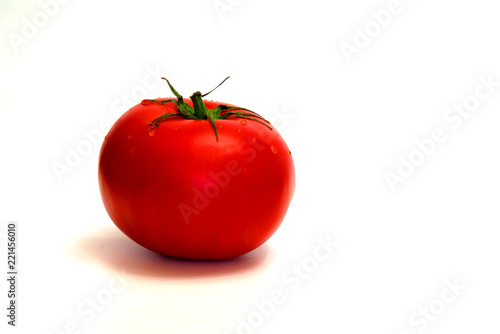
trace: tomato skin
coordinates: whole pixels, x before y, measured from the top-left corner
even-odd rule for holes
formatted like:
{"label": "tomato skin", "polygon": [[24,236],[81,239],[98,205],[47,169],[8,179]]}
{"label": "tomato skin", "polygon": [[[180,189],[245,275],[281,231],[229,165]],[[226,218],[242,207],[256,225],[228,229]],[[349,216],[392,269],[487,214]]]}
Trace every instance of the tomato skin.
{"label": "tomato skin", "polygon": [[[110,130],[101,148],[99,159],[98,174],[100,190],[104,205],[112,220],[120,230],[137,243],[150,250],[174,257],[197,259],[226,259],[244,254],[263,244],[277,229],[285,216],[295,190],[295,173],[293,161],[288,147],[276,129],[271,129],[253,120],[239,118],[215,119],[219,137],[217,142],[213,126],[206,120],[192,120],[173,118],[163,121],[154,130],[148,130],[150,121],[163,114],[177,111],[174,103],[136,105],[119,118]],[[211,109],[221,103],[205,100],[206,106]],[[190,98],[183,100],[192,106]]]}

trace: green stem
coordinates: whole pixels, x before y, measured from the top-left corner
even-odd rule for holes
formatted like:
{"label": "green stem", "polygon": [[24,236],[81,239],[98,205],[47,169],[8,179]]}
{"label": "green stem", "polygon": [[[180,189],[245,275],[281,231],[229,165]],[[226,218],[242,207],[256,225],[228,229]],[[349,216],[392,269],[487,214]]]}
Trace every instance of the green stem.
{"label": "green stem", "polygon": [[190,96],[191,101],[192,100],[194,111],[194,116],[199,119],[203,119],[207,117],[209,111],[204,102],[200,91],[197,91]]}
{"label": "green stem", "polygon": [[[183,98],[174,88],[166,78],[161,78],[167,81],[170,89],[177,99],[163,100],[152,100],[148,99],[141,102],[142,105],[148,105],[156,103],[162,104],[167,103],[174,103],[178,109],[178,113],[167,113],[160,116],[148,123],[153,126],[149,129],[158,127],[160,122],[165,121],[171,118],[178,117],[187,119],[204,120],[208,120],[213,126],[216,137],[216,141],[219,141],[219,138],[216,125],[215,120],[220,119],[225,119],[229,117],[234,118],[242,118],[251,120],[262,124],[272,130],[273,128],[264,122],[270,123],[258,114],[245,108],[237,107],[229,107],[223,104],[221,104],[211,109],[208,109],[202,97],[207,95],[217,88],[229,78],[228,76],[216,87],[207,93],[202,95],[200,91],[194,92],[190,97],[193,104],[193,108],[184,101]],[[240,110],[244,112],[237,112],[234,110]]]}

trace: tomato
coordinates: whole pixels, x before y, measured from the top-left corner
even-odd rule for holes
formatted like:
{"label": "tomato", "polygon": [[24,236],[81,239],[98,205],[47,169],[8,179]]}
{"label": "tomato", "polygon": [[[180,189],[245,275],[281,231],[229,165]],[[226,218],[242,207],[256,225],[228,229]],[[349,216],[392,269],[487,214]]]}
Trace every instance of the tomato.
{"label": "tomato", "polygon": [[102,145],[99,158],[98,177],[102,200],[110,217],[117,227],[132,240],[150,250],[173,257],[196,259],[224,259],[242,255],[260,246],[277,230],[284,218],[292,199],[295,187],[295,170],[290,150],[284,140],[273,126],[259,115],[249,110],[231,105],[201,99],[202,95],[196,91],[189,100],[181,97],[169,84],[176,98],[145,100],[124,113],[111,128]]}

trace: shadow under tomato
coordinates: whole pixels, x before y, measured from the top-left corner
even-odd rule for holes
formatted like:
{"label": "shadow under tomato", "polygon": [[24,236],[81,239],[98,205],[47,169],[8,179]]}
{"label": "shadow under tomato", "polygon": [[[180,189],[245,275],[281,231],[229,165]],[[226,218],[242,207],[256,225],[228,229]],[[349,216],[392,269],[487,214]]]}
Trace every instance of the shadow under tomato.
{"label": "shadow under tomato", "polygon": [[85,261],[89,260],[97,262],[113,270],[131,275],[162,279],[194,279],[246,274],[265,267],[269,264],[274,256],[273,248],[266,243],[253,251],[235,258],[223,260],[194,260],[174,258],[150,251],[134,242],[114,226],[101,228],[76,240],[73,249],[73,256]]}

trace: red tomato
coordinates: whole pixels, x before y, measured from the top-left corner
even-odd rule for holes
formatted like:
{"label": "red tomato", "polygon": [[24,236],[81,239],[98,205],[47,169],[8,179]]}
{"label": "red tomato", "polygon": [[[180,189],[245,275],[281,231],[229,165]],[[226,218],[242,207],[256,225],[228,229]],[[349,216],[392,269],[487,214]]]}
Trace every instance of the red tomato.
{"label": "red tomato", "polygon": [[[223,119],[197,119],[187,119],[181,115],[178,99],[146,100],[132,108],[119,118],[106,136],[100,152],[98,174],[100,189],[105,208],[112,220],[120,230],[137,243],[150,250],[174,257],[197,259],[225,259],[245,254],[263,244],[277,229],[284,218],[292,198],[295,186],[295,174],[293,160],[288,146],[275,128],[258,116],[250,117],[250,111],[227,105],[233,114]],[[192,99],[180,99],[191,107],[202,99],[193,94]],[[213,110],[221,103],[203,100],[208,110]],[[152,121],[163,115],[171,113],[170,117],[156,123]],[[239,117],[234,110],[240,110]]]}

